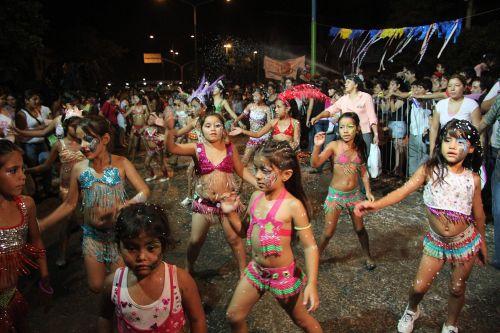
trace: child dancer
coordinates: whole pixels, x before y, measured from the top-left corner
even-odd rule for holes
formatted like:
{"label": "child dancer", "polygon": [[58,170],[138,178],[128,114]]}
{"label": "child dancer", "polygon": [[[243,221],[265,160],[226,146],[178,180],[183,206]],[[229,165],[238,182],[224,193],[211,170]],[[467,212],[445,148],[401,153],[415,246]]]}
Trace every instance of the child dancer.
{"label": "child dancer", "polygon": [[[113,271],[123,264],[114,241],[114,226],[116,214],[122,207],[132,203],[145,202],[151,192],[131,162],[122,156],[114,155],[108,152],[107,146],[111,139],[109,123],[106,119],[100,116],[90,116],[83,119],[77,128],[76,135],[81,143],[82,151],[87,159],[74,165],[69,182],[69,189],[65,201],[51,214],[40,222],[40,227],[42,231],[71,214],[77,206],[81,191],[84,222],[82,246],[89,287],[91,291],[97,293],[101,291],[107,267]],[[139,194],[127,201],[124,186],[125,180],[128,180]]]}
{"label": "child dancer", "polygon": [[[131,99],[132,105],[129,109],[125,115],[125,119],[132,113],[132,126],[131,133],[129,141],[128,150],[128,154],[131,158],[132,161],[134,161],[137,148],[138,145],[140,145],[140,140],[144,127],[149,116],[149,111],[147,105],[143,105],[141,98],[137,95],[133,95]],[[145,95],[146,102],[148,102],[147,97]]]}
{"label": "child dancer", "polygon": [[150,165],[154,158],[161,167],[162,177],[158,180],[161,184],[169,179],[169,173],[166,162],[168,162],[164,158],[164,143],[165,139],[164,132],[164,120],[155,113],[151,113],[148,122],[148,126],[144,129],[143,133],[146,149],[146,158],[144,162],[144,167],[149,173],[149,177],[144,180],[147,182],[154,181],[157,177],[154,170],[154,168]]}
{"label": "child dancer", "polygon": [[[81,112],[75,114],[71,113],[67,113],[63,123],[63,127],[66,134],[64,138],[59,140],[52,148],[49,158],[43,164],[26,170],[26,173],[41,173],[51,168],[58,157],[61,163],[60,174],[60,181],[59,188],[61,201],[64,201],[68,193],[71,173],[73,166],[86,158],[82,153],[79,140],[76,135],[76,130],[81,118]],[[62,267],[66,265],[66,254],[68,242],[68,231],[69,217],[62,222],[60,237],[59,257],[56,261],[57,266]]]}
{"label": "child dancer", "polygon": [[[258,131],[247,130],[237,127],[228,134],[231,136],[235,136],[242,134],[249,136],[252,138],[260,138],[272,131],[272,139],[278,141],[287,141],[294,150],[298,149],[300,142],[300,124],[298,120],[291,118],[289,114],[290,110],[290,104],[286,101],[278,99],[275,104],[275,111],[278,118],[273,119],[267,123]],[[296,103],[292,99],[291,103]]]}
{"label": "child dancer", "polygon": [[[258,150],[254,159],[254,163],[257,170],[256,177],[259,190],[252,194],[249,207],[250,223],[247,233],[247,244],[251,247],[252,259],[245,270],[245,277],[240,280],[229,306],[227,316],[233,332],[248,332],[246,318],[255,303],[261,298],[265,291],[270,291],[297,325],[306,332],[322,332],[320,325],[308,312],[316,310],[319,304],[317,288],[318,260],[318,251],[309,221],[308,204],[301,182],[300,166],[294,151],[287,142],[270,140]],[[293,230],[297,232],[305,253],[307,278],[296,264],[291,245]],[[310,308],[305,308],[308,302]]]}
{"label": "child dancer", "polygon": [[21,195],[26,179],[23,170],[23,164],[22,151],[13,143],[4,139],[0,139],[0,208],[1,212],[0,225],[0,332],[26,332],[26,318],[27,304],[17,288],[18,279],[20,275],[29,273],[29,268],[39,268],[41,277],[39,284],[40,289],[50,295],[53,291],[50,285],[45,252],[36,219],[36,207],[32,198]]}
{"label": "child dancer", "polygon": [[[187,141],[191,143],[196,142],[202,142],[203,137],[199,123],[199,116],[204,117],[206,110],[206,106],[204,103],[204,96],[199,96],[191,99],[190,106],[191,104],[191,110],[187,124],[187,125],[176,132],[176,136],[181,136],[186,135]],[[180,203],[185,207],[189,206],[192,202],[193,194],[193,183],[195,176],[195,167],[194,160],[191,160],[186,172],[187,176],[188,186],[188,196]]]}
{"label": "child dancer", "polygon": [[184,270],[163,261],[162,258],[170,244],[170,229],[167,217],[162,209],[155,205],[135,204],[122,209],[118,217],[115,228],[117,245],[126,266],[118,269],[106,278],[102,295],[100,316],[98,322],[98,333],[114,332],[112,327],[113,311],[116,315],[117,328],[119,333],[160,332],[167,332],[171,333],[184,332],[183,328],[187,319],[189,320],[190,332],[199,333],[207,332],[205,316],[196,284],[192,277]]}
{"label": "child dancer", "polygon": [[237,116],[231,108],[228,102],[223,95],[225,88],[221,80],[217,80],[215,85],[212,91],[214,108],[216,113],[221,114],[225,120],[226,119],[225,115],[226,111],[228,113],[231,119],[225,122],[225,128],[228,129],[232,126],[229,125],[234,123],[232,122],[237,119]]}
{"label": "child dancer", "polygon": [[463,120],[451,120],[440,131],[432,157],[425,165],[421,166],[405,185],[374,202],[363,202],[356,205],[355,213],[360,216],[366,213],[378,210],[401,201],[425,183],[423,198],[428,210],[429,225],[430,229],[424,238],[423,255],[416,276],[409,293],[409,302],[405,311],[398,324],[398,332],[408,333],[413,331],[414,321],[420,316],[419,303],[446,262],[450,262],[452,267],[448,305],[448,315],[442,329],[443,333],[458,333],[457,323],[459,314],[464,304],[466,283],[476,260],[483,265],[487,262],[487,252],[484,235],[485,231],[485,217],[482,204],[480,178],[476,173],[480,169],[482,161],[482,151],[478,132],[470,122]]}
{"label": "child dancer", "polygon": [[321,131],[314,136],[314,147],[311,157],[311,166],[315,168],[320,166],[332,157],[334,159],[333,166],[333,176],[328,191],[328,195],[324,203],[325,215],[325,227],[320,241],[319,250],[320,254],[324,251],[335,231],[341,213],[344,209],[349,213],[365,257],[365,266],[367,270],[372,270],[376,267],[369,251],[369,238],[361,218],[354,215],[353,211],[355,204],[366,199],[359,187],[358,176],[362,179],[366,192],[366,196],[370,201],[374,200],[370,187],[369,176],[366,167],[366,146],[361,134],[359,117],[356,113],[348,112],[341,115],[339,119],[339,128],[340,140],[333,141],[326,146],[324,150],[320,153],[321,148],[325,141],[326,133]]}
{"label": "child dancer", "polygon": [[247,131],[237,127],[229,134],[232,136],[236,136],[242,134],[255,138],[259,138],[272,130],[272,139],[279,141],[287,141],[294,150],[298,150],[300,143],[300,124],[298,120],[292,118],[290,115],[291,108],[293,108],[297,111],[291,113],[298,113],[296,99],[300,99],[309,98],[325,100],[329,98],[318,89],[308,84],[301,84],[303,85],[294,86],[279,94],[275,104],[275,111],[278,118],[274,119],[269,122],[257,132]]}
{"label": "child dancer", "polygon": [[[264,94],[258,87],[253,93],[253,103],[251,103],[246,107],[241,115],[234,121],[237,123],[244,117],[248,117],[250,124],[250,131],[255,132],[259,132],[265,125],[271,121],[271,110],[264,102]],[[257,148],[269,138],[269,134],[266,134],[258,138],[251,137],[246,144],[244,155],[242,159],[243,164],[245,167],[253,156]]]}
{"label": "child dancer", "polygon": [[237,151],[231,143],[226,143],[225,139],[224,120],[220,114],[210,113],[200,118],[200,122],[204,139],[203,142],[182,144],[178,144],[174,142],[175,133],[173,116],[168,117],[167,150],[172,153],[178,155],[191,156],[195,160],[197,179],[192,207],[193,212],[191,233],[187,253],[187,269],[193,275],[195,261],[204,242],[211,223],[218,218],[221,222],[226,238],[237,260],[240,273],[242,273],[246,266],[245,252],[242,240],[242,225],[237,212],[242,208],[237,204],[225,211],[225,202],[228,197],[234,197],[237,188],[234,177],[235,172],[244,180],[256,186],[255,178],[243,167]]}

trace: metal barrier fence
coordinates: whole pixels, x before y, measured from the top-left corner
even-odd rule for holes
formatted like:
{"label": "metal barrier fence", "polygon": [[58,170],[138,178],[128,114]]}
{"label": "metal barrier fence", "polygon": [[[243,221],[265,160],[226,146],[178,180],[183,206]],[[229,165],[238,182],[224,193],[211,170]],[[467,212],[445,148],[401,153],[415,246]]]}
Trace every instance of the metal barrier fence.
{"label": "metal barrier fence", "polygon": [[430,125],[430,119],[436,101],[430,100],[416,100],[412,98],[404,99],[388,99],[381,97],[376,97],[374,100],[375,110],[379,123],[379,136],[382,159],[382,168],[384,172],[396,175],[402,177],[408,177],[415,172],[416,168],[428,158],[429,147],[428,136]]}

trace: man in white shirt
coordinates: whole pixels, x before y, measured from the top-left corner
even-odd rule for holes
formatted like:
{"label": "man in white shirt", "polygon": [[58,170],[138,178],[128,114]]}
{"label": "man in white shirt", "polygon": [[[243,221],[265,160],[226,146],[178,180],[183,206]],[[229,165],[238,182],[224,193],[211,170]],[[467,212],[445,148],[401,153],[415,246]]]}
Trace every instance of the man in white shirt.
{"label": "man in white shirt", "polygon": [[[429,130],[429,122],[431,101],[427,100],[418,100],[412,97],[411,101],[410,122],[409,151],[408,150],[409,165],[409,176],[413,175],[420,165],[426,161],[428,157],[426,144],[422,140],[424,133]],[[423,95],[428,94],[432,88],[432,81],[425,79],[417,82],[417,95]]]}

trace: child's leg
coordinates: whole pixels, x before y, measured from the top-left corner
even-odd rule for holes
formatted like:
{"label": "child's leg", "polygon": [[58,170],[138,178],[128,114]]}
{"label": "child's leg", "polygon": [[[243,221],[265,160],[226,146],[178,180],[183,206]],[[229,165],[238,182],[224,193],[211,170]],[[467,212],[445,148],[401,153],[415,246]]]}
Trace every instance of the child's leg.
{"label": "child's leg", "polygon": [[236,333],[246,333],[248,330],[246,319],[252,308],[262,296],[256,288],[244,277],[239,280],[239,281],[227,310],[226,317],[231,327],[231,332]]}
{"label": "child's leg", "polygon": [[150,180],[155,176],[154,168],[151,165],[151,163],[155,155],[154,152],[148,150],[146,153],[146,158],[144,162],[144,167],[146,170],[149,176],[148,175],[147,179]]}
{"label": "child's leg", "polygon": [[241,235],[243,229],[241,221],[237,213],[236,212],[232,212],[222,217],[221,221],[223,230],[225,234],[226,239],[229,244],[238,263],[240,273],[240,277],[242,275],[246,266],[246,255],[243,242]]}
{"label": "child's leg", "polygon": [[433,257],[428,256],[424,254],[421,259],[419,267],[417,273],[410,289],[408,307],[410,311],[416,312],[418,305],[427,291],[430,287],[433,281],[437,274],[443,267],[444,261],[438,259]]}
{"label": "child's leg", "polygon": [[322,333],[323,331],[318,321],[307,311],[306,307],[303,303],[303,291],[299,295],[286,299],[280,299],[278,300],[281,307],[285,310],[296,325],[301,328],[304,332],[313,333]]}
{"label": "child's leg", "polygon": [[160,165],[163,177],[164,178],[169,178],[168,169],[165,163],[164,164],[165,159],[164,158],[164,153],[162,149],[158,154],[158,164]]}
{"label": "child's leg", "polygon": [[446,325],[456,326],[457,320],[465,301],[465,295],[466,283],[469,277],[475,262],[475,257],[464,263],[456,264],[452,264],[452,272],[450,284],[450,293],[448,301],[448,314],[446,322]]}
{"label": "child's leg", "polygon": [[323,232],[320,239],[319,249],[319,253],[320,257],[330,240],[333,236],[341,213],[341,209],[333,209],[325,215],[325,223]]}
{"label": "child's leg", "polygon": [[351,210],[350,214],[354,229],[357,235],[363,251],[363,253],[366,259],[366,264],[368,269],[375,269],[373,259],[371,258],[369,246],[369,237],[366,230],[364,226],[362,217],[357,217]]}
{"label": "child's leg", "polygon": [[187,260],[186,267],[190,274],[194,274],[194,264],[198,256],[202,246],[205,240],[210,226],[210,222],[208,220],[204,215],[197,213],[193,213],[192,218],[191,234],[190,237],[187,250]]}
{"label": "child's leg", "polygon": [[135,136],[135,131],[136,130],[132,129],[131,134],[129,139],[128,154],[131,158],[131,161],[133,161],[133,157],[135,157],[135,147],[138,139],[136,135]]}
{"label": "child's leg", "polygon": [[89,288],[92,292],[97,294],[101,293],[103,286],[104,280],[106,276],[106,267],[104,263],[98,262],[95,256],[88,255],[84,255],[84,262],[87,274],[87,279]]}

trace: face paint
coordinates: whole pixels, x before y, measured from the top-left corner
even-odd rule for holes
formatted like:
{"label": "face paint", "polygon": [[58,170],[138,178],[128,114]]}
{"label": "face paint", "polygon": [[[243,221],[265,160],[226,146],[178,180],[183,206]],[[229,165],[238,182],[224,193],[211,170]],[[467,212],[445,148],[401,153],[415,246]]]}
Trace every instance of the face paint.
{"label": "face paint", "polygon": [[262,181],[266,188],[270,188],[274,185],[276,181],[278,176],[276,172],[272,170],[263,170],[264,177],[263,177]]}
{"label": "face paint", "polygon": [[100,140],[100,139],[87,134],[82,138],[87,142],[88,142],[88,146],[86,148],[89,152],[94,153],[97,149],[98,144],[99,146]]}
{"label": "face paint", "polygon": [[456,140],[459,147],[460,153],[467,152],[469,148],[469,143],[466,139],[460,138]]}

